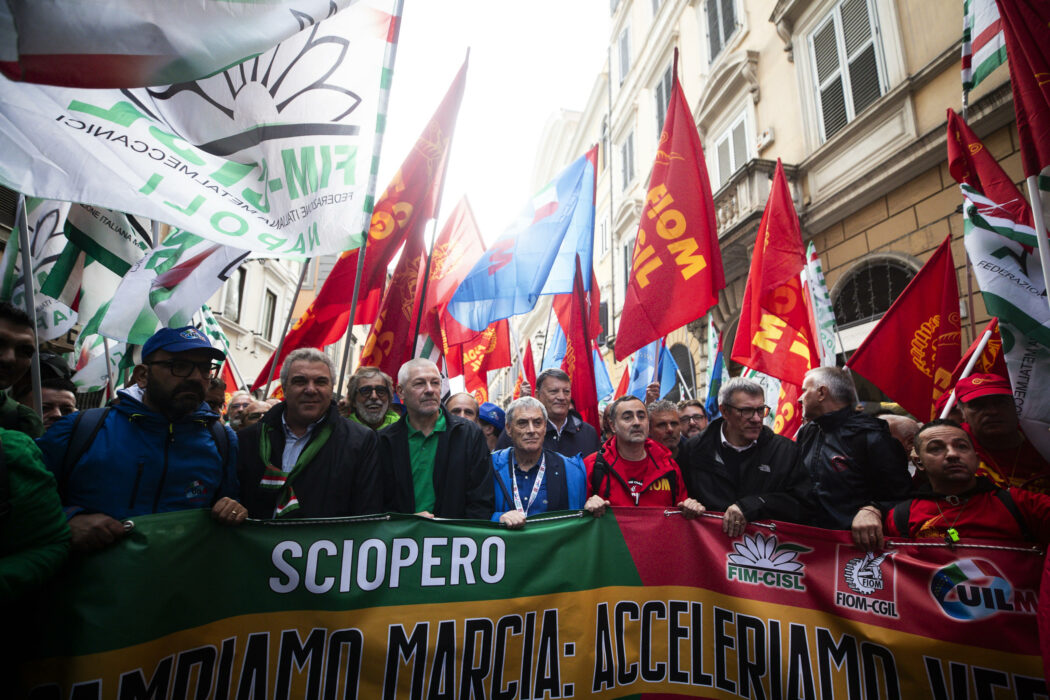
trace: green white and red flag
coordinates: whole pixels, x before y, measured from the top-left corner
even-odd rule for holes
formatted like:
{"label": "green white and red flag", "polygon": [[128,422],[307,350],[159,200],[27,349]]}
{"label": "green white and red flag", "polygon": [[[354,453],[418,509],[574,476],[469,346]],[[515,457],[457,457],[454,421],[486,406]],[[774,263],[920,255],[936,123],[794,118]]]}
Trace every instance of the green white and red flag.
{"label": "green white and red flag", "polygon": [[964,91],[970,91],[975,87],[996,68],[1007,62],[1007,52],[998,9],[994,0],[965,0],[962,48],[962,83]]}

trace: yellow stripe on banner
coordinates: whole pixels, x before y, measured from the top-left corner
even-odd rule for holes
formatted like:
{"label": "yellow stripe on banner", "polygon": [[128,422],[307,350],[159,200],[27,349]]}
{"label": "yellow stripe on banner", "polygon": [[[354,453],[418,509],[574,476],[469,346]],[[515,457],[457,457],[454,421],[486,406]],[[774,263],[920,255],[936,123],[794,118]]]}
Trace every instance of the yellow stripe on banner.
{"label": "yellow stripe on banner", "polygon": [[68,697],[73,683],[95,685],[98,697],[143,697],[155,690],[153,697],[194,697],[202,684],[210,697],[428,697],[431,693],[498,698],[594,696],[611,698],[638,692],[665,692],[708,697],[840,697],[949,697],[963,695],[952,683],[966,679],[969,696],[1021,696],[1043,677],[1040,657],[1032,654],[1012,654],[935,641],[801,608],[742,599],[684,587],[611,587],[580,592],[466,603],[441,603],[345,611],[296,611],[229,618],[132,647],[75,658],[36,663],[27,670],[30,687],[54,681],[64,684],[60,697]]}

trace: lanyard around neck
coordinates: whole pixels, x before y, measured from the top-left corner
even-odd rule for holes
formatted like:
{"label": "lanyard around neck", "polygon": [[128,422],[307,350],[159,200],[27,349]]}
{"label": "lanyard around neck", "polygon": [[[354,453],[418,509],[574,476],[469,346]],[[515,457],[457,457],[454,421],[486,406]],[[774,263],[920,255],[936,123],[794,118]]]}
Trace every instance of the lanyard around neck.
{"label": "lanyard around neck", "polygon": [[520,496],[515,473],[514,458],[512,453],[511,458],[511,477],[515,509],[519,512],[526,516],[540,489],[544,477],[545,469],[545,455],[541,455],[541,460],[538,466],[537,476],[528,501],[523,507],[522,501]]}

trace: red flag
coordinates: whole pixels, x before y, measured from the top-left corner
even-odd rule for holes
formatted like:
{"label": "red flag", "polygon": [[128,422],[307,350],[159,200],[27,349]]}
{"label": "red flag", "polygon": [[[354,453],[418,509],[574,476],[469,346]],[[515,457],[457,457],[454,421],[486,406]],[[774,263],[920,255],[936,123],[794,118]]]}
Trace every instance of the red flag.
{"label": "red flag", "polygon": [[226,388],[224,392],[224,403],[223,408],[229,404],[233,393],[240,389],[232,370],[231,361],[227,358],[222,365],[221,376]]}
{"label": "red flag", "polygon": [[1020,191],[964,120],[948,108],[947,141],[949,170],[956,182],[968,184],[1002,206],[1002,215],[1016,222],[1031,224],[1032,220],[1030,207]]}
{"label": "red flag", "polygon": [[967,363],[986,333],[991,332],[991,336],[972,370],[971,374],[995,374],[1005,378],[1009,378],[1008,372],[1002,347],[1003,343],[998,327],[998,318],[993,317],[958,362],[952,373],[950,384],[952,388],[958,382]]}
{"label": "red flag", "polygon": [[934,418],[936,400],[946,391],[950,391],[952,372],[961,357],[959,298],[955,269],[950,246],[950,234],[896,300],[848,361],[847,366],[863,375],[921,422]]}
{"label": "red flag", "polygon": [[626,395],[630,384],[630,374],[631,374],[629,365],[625,365],[619,382],[614,394],[614,400]]}
{"label": "red flag", "polygon": [[[450,141],[465,83],[467,65],[465,61],[444,99],[374,208],[364,251],[364,273],[360,285],[358,305],[354,317],[354,324],[373,323],[377,317],[389,265],[412,231],[421,230],[432,215],[433,201],[439,191]],[[277,360],[279,366],[290,351],[301,347],[323,348],[343,338],[350,320],[350,307],[358,263],[358,256],[362,248],[341,254],[312,304],[295,323],[283,343],[281,355]],[[274,358],[272,354],[252,385],[253,391],[265,383]]]}
{"label": "red flag", "polygon": [[589,336],[590,315],[588,307],[588,292],[583,289],[583,274],[577,257],[577,267],[573,293],[556,295],[552,301],[553,311],[566,337],[566,353],[562,361],[561,367],[569,376],[572,387],[572,397],[575,407],[585,422],[589,423],[600,432],[601,426],[594,370],[591,340]]}
{"label": "red flag", "polygon": [[465,386],[468,392],[472,393],[479,403],[489,400],[487,377],[488,371],[511,366],[509,323],[506,318],[490,324],[472,343],[453,346],[460,352]]}
{"label": "red flag", "polygon": [[360,365],[378,367],[392,377],[397,375],[398,369],[413,356],[413,340],[422,289],[421,283],[425,268],[426,255],[422,227],[413,232],[402,253],[383,299],[379,314],[370,331],[363,348],[360,360]]}
{"label": "red flag", "polygon": [[1026,177],[1039,176],[1042,170],[1050,166],[1050,49],[1050,4],[1043,0],[997,0],[1007,51],[1022,161]]}
{"label": "red flag", "polygon": [[522,358],[522,363],[511,399],[516,399],[521,397],[521,391],[523,382],[527,381],[534,393],[535,387],[536,375],[532,349],[531,340],[527,340],[524,352]]}
{"label": "red flag", "polygon": [[710,184],[698,133],[677,77],[677,54],[676,50],[673,87],[633,252],[630,278],[622,312],[622,319],[614,350],[616,360],[621,361],[639,348],[700,317],[717,302],[719,292],[725,285]]}
{"label": "red flag", "polygon": [[801,392],[800,386],[789,382],[781,382],[777,408],[774,421],[773,430],[776,434],[793,439],[802,423],[802,418],[798,402]]}
{"label": "red flag", "polygon": [[800,226],[782,166],[778,159],[768,201],[760,223],[741,310],[741,316],[731,355],[732,360],[786,382],[801,385],[806,371],[820,363],[803,294],[800,276],[806,260],[802,243]]}

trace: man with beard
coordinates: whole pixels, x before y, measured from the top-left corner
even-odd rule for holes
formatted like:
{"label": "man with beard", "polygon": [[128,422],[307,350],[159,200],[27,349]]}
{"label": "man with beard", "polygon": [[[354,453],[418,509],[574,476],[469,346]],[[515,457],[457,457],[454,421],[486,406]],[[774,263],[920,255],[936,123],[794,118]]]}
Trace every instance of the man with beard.
{"label": "man with beard", "polygon": [[84,411],[62,418],[38,441],[47,467],[55,475],[71,531],[73,550],[85,551],[107,547],[125,535],[125,519],[144,514],[210,507],[214,518],[227,523],[242,522],[248,511],[232,498],[237,495],[237,439],[203,400],[211,377],[216,375],[225,353],[213,347],[196,327],[162,328],[142,345],[143,367],[138,384],[120,391],[121,401],[113,407]]}
{"label": "man with beard", "polygon": [[378,368],[365,366],[358,369],[350,379],[348,389],[349,400],[353,408],[349,416],[350,420],[360,423],[376,431],[394,423],[400,418],[400,414],[391,408],[392,390],[393,385],[391,377]]}

